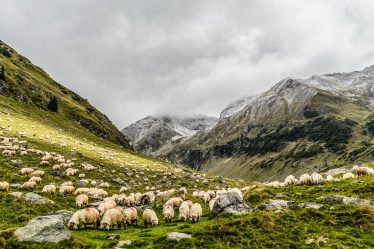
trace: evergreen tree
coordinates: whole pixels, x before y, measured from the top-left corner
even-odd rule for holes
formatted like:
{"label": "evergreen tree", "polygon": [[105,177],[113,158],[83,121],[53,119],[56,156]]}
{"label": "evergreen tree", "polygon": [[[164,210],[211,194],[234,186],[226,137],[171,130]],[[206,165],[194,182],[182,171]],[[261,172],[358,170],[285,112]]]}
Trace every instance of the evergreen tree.
{"label": "evergreen tree", "polygon": [[53,112],[57,112],[59,107],[58,106],[58,101],[56,97],[52,97],[50,100],[50,101],[47,106],[48,110],[52,111]]}

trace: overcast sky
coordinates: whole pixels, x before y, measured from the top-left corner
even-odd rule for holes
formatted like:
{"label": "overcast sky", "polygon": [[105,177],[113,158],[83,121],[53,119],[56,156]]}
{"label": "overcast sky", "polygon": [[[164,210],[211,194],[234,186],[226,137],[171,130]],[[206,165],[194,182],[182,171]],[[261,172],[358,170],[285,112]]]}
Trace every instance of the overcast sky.
{"label": "overcast sky", "polygon": [[170,0],[154,1],[131,0],[0,0],[0,38],[46,71],[56,80],[86,98],[100,110],[104,112],[121,128],[147,115],[165,113],[183,115],[198,113],[217,116],[228,103],[243,96],[262,92],[283,78],[290,76],[305,78],[320,73],[358,70],[374,63],[374,1],[360,0],[230,0],[214,1]]}

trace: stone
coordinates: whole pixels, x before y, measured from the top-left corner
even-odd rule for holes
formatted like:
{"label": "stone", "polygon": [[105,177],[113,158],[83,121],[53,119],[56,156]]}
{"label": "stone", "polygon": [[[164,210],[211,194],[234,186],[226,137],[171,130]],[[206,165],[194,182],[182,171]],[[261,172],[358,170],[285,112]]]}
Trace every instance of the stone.
{"label": "stone", "polygon": [[41,196],[35,193],[31,192],[30,192],[26,194],[24,198],[26,202],[36,204],[52,204],[55,203],[47,198]]}
{"label": "stone", "polygon": [[125,183],[125,181],[119,178],[115,178],[111,179],[111,181],[120,185],[124,185]]}
{"label": "stone", "polygon": [[58,210],[58,211],[47,214],[50,215],[57,215],[61,216],[64,221],[64,222],[68,222],[72,216],[74,212],[73,211],[63,210]]}
{"label": "stone", "polygon": [[77,183],[78,186],[81,187],[85,187],[89,185],[89,181],[84,179],[85,180],[81,179],[83,180],[78,180]]}
{"label": "stone", "polygon": [[374,203],[372,201],[363,199],[350,197],[339,195],[331,195],[333,196],[326,197],[322,199],[323,202],[330,203],[338,203],[348,205],[358,205],[363,206],[374,207]]}
{"label": "stone", "polygon": [[265,203],[261,204],[256,208],[259,209],[281,209],[288,208],[289,206],[289,202],[284,200],[278,199],[275,200],[271,199]]}
{"label": "stone", "polygon": [[22,185],[20,184],[10,184],[9,186],[12,188],[18,188]]}
{"label": "stone", "polygon": [[25,226],[17,229],[14,234],[19,241],[28,241],[37,242],[41,243],[46,242],[58,243],[65,240],[70,240],[72,236],[70,232],[66,228],[63,220],[61,216],[57,215],[53,215],[49,216],[40,216],[33,219]]}
{"label": "stone", "polygon": [[132,242],[131,240],[121,240],[123,241],[119,241],[116,246],[119,248],[123,248],[125,246],[129,246],[133,243]]}
{"label": "stone", "polygon": [[306,208],[319,209],[324,206],[322,205],[324,204],[312,203],[306,202],[308,203],[300,203],[297,205],[299,209],[300,208]]}
{"label": "stone", "polygon": [[15,197],[20,198],[24,195],[23,194],[22,192],[13,192],[9,193],[9,194]]}
{"label": "stone", "polygon": [[116,234],[109,234],[109,236],[108,234],[106,238],[109,240],[119,240],[120,239],[120,235]]}
{"label": "stone", "polygon": [[212,211],[213,216],[229,213],[238,215],[245,214],[249,213],[250,209],[241,196],[236,192],[232,191],[233,192],[228,192],[223,194],[218,197],[214,204]]}
{"label": "stone", "polygon": [[175,232],[171,232],[167,233],[166,239],[168,240],[172,240],[179,241],[182,239],[191,239],[192,237],[191,235],[183,233]]}

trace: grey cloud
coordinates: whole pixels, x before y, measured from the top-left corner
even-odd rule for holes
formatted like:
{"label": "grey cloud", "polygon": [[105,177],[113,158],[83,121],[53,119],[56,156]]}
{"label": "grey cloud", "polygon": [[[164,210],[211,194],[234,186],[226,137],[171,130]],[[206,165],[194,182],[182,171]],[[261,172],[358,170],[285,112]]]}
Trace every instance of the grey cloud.
{"label": "grey cloud", "polygon": [[52,0],[0,0],[0,38],[42,67],[57,80],[87,98],[114,121],[119,128],[150,114],[177,114],[181,115],[199,113],[218,116],[226,104],[242,96],[262,92],[281,79],[288,76],[303,77],[327,72],[357,70],[374,63],[373,56],[374,21],[372,17],[374,2],[361,0],[318,0],[280,1],[276,0],[190,1],[146,1]]}

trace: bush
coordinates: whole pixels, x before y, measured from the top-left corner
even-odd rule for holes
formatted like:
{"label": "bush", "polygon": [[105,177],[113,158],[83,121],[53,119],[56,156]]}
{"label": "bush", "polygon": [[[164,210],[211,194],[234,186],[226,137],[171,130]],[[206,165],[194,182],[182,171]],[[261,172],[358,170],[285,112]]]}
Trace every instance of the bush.
{"label": "bush", "polygon": [[56,97],[52,97],[50,100],[50,101],[47,106],[48,110],[52,111],[53,112],[58,112],[58,101]]}

